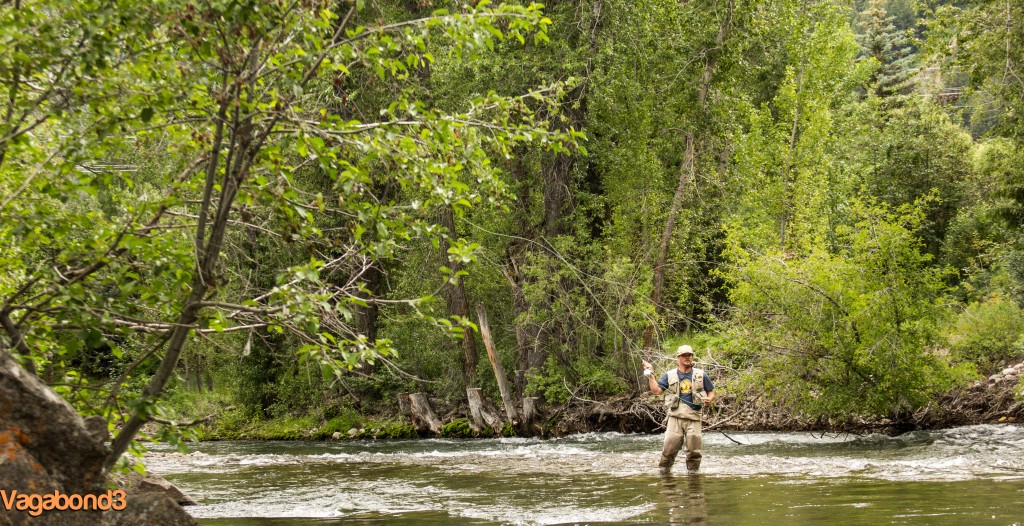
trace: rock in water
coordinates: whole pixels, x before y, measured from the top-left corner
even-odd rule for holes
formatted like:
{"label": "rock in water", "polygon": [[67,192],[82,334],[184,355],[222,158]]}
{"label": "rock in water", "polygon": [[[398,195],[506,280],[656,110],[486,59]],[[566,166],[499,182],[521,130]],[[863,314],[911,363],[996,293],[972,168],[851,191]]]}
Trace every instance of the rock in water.
{"label": "rock in water", "polygon": [[168,496],[181,506],[196,505],[196,503],[179,489],[164,478],[157,475],[148,475],[139,482],[138,493],[162,493]]}
{"label": "rock in water", "polygon": [[158,493],[142,493],[135,495],[127,496],[127,507],[121,511],[111,511],[105,512],[100,526],[198,526],[197,522],[190,516],[170,497],[166,494]]}

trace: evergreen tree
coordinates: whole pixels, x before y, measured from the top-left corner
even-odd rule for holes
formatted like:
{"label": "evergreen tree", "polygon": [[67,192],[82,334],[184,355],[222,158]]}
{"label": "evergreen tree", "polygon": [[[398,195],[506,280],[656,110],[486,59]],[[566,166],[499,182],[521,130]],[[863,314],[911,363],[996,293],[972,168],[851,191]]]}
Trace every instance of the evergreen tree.
{"label": "evergreen tree", "polygon": [[895,27],[893,22],[895,17],[891,16],[885,8],[884,0],[871,0],[867,10],[862,14],[861,33],[857,36],[862,49],[862,58],[873,57],[881,64],[870,79],[869,89],[876,95],[882,98],[889,98],[895,95],[905,95],[910,93],[912,76],[915,70],[914,65],[916,57],[907,37]]}

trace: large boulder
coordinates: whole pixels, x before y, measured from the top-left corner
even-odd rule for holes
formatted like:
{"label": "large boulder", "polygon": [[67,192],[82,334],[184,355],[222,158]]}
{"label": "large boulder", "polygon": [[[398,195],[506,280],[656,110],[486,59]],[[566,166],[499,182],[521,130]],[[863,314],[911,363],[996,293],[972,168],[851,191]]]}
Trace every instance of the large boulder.
{"label": "large boulder", "polygon": [[0,351],[0,453],[0,488],[35,493],[57,489],[64,493],[76,493],[83,494],[105,490],[104,483],[103,463],[108,454],[106,424],[101,418],[85,420],[63,399],[36,377],[25,370],[6,352]]}
{"label": "large boulder", "polygon": [[[106,442],[108,438],[106,422],[97,416],[85,420],[64,400],[36,377],[21,367],[8,352],[0,349],[0,489],[13,505],[22,496],[33,496],[39,504],[48,495],[74,496],[105,495],[110,499],[104,464],[109,451]],[[0,501],[0,526],[119,526],[153,524],[177,526],[193,526],[197,524],[172,498],[163,493],[142,493],[124,498],[125,509],[104,511],[38,510],[34,515],[28,510],[8,510]],[[20,502],[33,504],[27,497]]]}

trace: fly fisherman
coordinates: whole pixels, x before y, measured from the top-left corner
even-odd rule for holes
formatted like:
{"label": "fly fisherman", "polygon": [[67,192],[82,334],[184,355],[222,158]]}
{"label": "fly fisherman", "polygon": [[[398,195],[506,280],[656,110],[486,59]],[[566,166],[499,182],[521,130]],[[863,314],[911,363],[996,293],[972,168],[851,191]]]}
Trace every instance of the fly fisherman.
{"label": "fly fisherman", "polygon": [[679,366],[662,374],[659,380],[655,380],[652,363],[643,360],[644,374],[648,379],[650,391],[656,395],[664,393],[664,399],[667,412],[667,424],[663,452],[658,466],[664,471],[670,470],[680,449],[685,445],[685,456],[688,471],[695,471],[699,469],[701,461],[701,443],[702,439],[701,410],[704,404],[710,404],[714,398],[714,386],[709,376],[701,369],[693,367],[694,353],[690,345],[680,345],[675,354]]}

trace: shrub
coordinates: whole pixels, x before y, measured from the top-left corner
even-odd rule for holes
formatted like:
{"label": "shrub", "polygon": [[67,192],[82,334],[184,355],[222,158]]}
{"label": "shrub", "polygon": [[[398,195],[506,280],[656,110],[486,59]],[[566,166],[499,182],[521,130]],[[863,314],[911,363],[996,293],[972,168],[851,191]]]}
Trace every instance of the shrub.
{"label": "shrub", "polygon": [[896,213],[887,207],[854,202],[858,221],[851,227],[839,228],[839,251],[818,247],[803,255],[781,254],[755,255],[736,247],[734,257],[739,263],[731,277],[735,285],[731,296],[739,311],[733,321],[733,334],[749,351],[749,359],[760,371],[760,385],[777,401],[789,400],[812,415],[843,418],[856,414],[879,416],[905,415],[933,399],[941,391],[964,378],[968,370],[950,368],[944,357],[933,351],[941,340],[940,328],[945,315],[943,296],[945,272],[929,267],[930,256],[922,253],[922,244],[914,233],[922,220],[921,213],[905,207]]}
{"label": "shrub", "polygon": [[581,357],[575,362],[573,374],[578,378],[574,386],[569,381],[570,375],[553,356],[548,358],[539,374],[528,375],[527,393],[542,396],[548,404],[564,404],[572,393],[567,389],[571,387],[576,395],[591,398],[598,398],[618,395],[629,392],[629,387],[623,379],[615,374],[608,365],[597,359]]}
{"label": "shrub", "polygon": [[252,420],[252,416],[243,410],[237,410],[235,411],[228,411],[220,414],[209,424],[202,427],[201,433],[202,439],[207,440],[211,439],[216,440],[234,440],[243,438],[243,432],[250,424]]}
{"label": "shrub", "polygon": [[1007,364],[1024,358],[1024,350],[1019,343],[1024,332],[1024,312],[1015,303],[997,294],[994,294],[984,301],[971,303],[955,320],[949,338],[955,358],[975,363],[982,374],[989,375],[997,371]]}
{"label": "shrub", "polygon": [[311,438],[316,425],[312,417],[307,416],[298,418],[290,417],[286,417],[267,421],[256,427],[251,433],[250,438],[265,440],[298,440]]}
{"label": "shrub", "polygon": [[396,422],[391,422],[383,425],[375,436],[377,438],[407,439],[416,438],[418,437],[416,430],[412,425]]}

